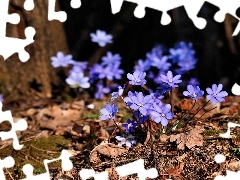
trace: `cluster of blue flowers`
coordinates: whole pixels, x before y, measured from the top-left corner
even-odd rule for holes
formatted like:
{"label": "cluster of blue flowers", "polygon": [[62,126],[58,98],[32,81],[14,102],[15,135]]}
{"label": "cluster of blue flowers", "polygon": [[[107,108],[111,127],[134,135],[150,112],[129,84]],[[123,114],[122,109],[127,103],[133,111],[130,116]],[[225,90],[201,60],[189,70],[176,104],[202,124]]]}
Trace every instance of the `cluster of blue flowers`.
{"label": "cluster of blue flowers", "polygon": [[[100,118],[102,120],[114,120],[115,117],[118,111],[117,105],[112,102],[117,98],[121,97],[125,103],[127,107],[129,107],[133,113],[133,119],[128,119],[127,122],[122,125],[128,135],[118,136],[116,137],[117,141],[122,141],[118,145],[123,145],[125,141],[126,146],[130,146],[135,143],[134,136],[130,134],[133,132],[136,127],[147,121],[153,121],[165,127],[167,126],[169,121],[174,118],[174,114],[171,110],[171,104],[165,104],[160,100],[163,98],[163,94],[159,95],[158,91],[154,92],[151,91],[148,95],[144,95],[143,92],[133,92],[129,91],[126,97],[122,97],[124,89],[120,85],[118,92],[112,93],[112,97],[109,103],[105,107],[100,110],[101,113]],[[220,83],[219,85],[213,84],[211,88],[206,89],[208,95],[206,96],[209,101],[207,103],[211,101],[215,106],[219,102],[223,102],[225,97],[229,94],[225,91],[222,91],[223,86]],[[163,83],[169,87],[165,92],[171,92],[172,88],[178,87],[178,84],[182,82],[180,75],[173,76],[173,72],[168,71],[166,75],[162,74],[160,76]],[[142,86],[146,84],[146,73],[137,70],[132,74],[128,73],[127,76],[131,85],[135,86],[139,85]],[[199,86],[191,85],[187,85],[187,91],[183,92],[184,96],[188,97],[194,100],[197,100],[204,95],[204,91],[200,90]],[[131,141],[128,138],[130,137]]]}
{"label": "cluster of blue flowers", "polygon": [[[126,105],[133,113],[133,118],[127,120],[127,122],[122,125],[126,132],[126,134],[115,137],[119,145],[123,145],[130,146],[137,143],[132,134],[137,126],[138,127],[146,121],[153,121],[158,124],[160,124],[163,128],[167,126],[170,120],[174,118],[174,114],[172,111],[171,99],[169,104],[163,103],[162,99],[166,93],[171,93],[172,89],[178,87],[183,81],[182,79],[184,74],[195,68],[197,61],[195,57],[195,52],[192,47],[192,43],[179,42],[172,48],[168,49],[161,45],[155,46],[150,52],[146,53],[146,60],[139,59],[134,67],[134,72],[126,74],[130,84],[134,86],[142,86],[149,93],[141,92],[126,92],[127,96],[123,97],[123,93],[125,88],[116,84],[113,85],[114,80],[120,80],[125,72],[120,68],[121,62],[121,56],[118,54],[114,54],[109,51],[101,58],[101,62],[93,65],[92,67],[87,67],[87,62],[78,62],[72,59],[72,55],[65,55],[61,52],[58,52],[56,56],[51,57],[53,67],[66,67],[72,64],[72,68],[69,72],[66,82],[72,87],[89,88],[91,83],[92,84],[96,85],[95,99],[103,99],[104,95],[111,93],[111,98],[104,108],[100,109],[100,120],[114,120],[118,111],[117,105],[112,102],[118,98],[122,98]],[[204,106],[211,101],[214,105],[225,100],[223,99],[228,95],[226,91],[222,91],[222,84],[217,85],[213,83],[212,88],[206,88],[208,102]],[[187,91],[183,92],[184,96],[191,98],[195,101],[204,95],[204,91],[200,89],[198,80],[193,77],[188,81]],[[92,42],[98,43],[99,47],[104,47],[107,43],[112,43],[112,35],[107,34],[105,31],[97,30],[96,33],[91,33],[90,35]],[[147,87],[146,84],[148,80],[153,80],[158,86],[155,92]],[[84,76],[84,72],[88,72],[88,76]],[[119,90],[115,92],[111,92],[115,89]]]}
{"label": "cluster of blue flowers", "polygon": [[84,71],[87,67],[87,62],[78,62],[72,59],[72,55],[64,55],[64,53],[62,52],[58,52],[56,56],[51,57],[51,64],[54,68],[61,67],[68,67],[66,66],[72,65],[72,69],[69,71],[69,75],[66,81],[71,87],[75,87],[88,88],[90,87],[89,78],[84,76]]}
{"label": "cluster of blue flowers", "polygon": [[[134,66],[134,70],[139,70],[132,74],[127,75],[131,82],[135,85],[142,85],[146,83],[145,77],[148,81],[153,80],[157,85],[161,85],[161,90],[158,91],[162,93],[171,88],[165,83],[171,81],[171,75],[168,75],[169,79],[164,78],[161,76],[169,71],[179,75],[174,78],[179,78],[179,76],[195,68],[197,61],[195,57],[195,52],[192,47],[191,43],[180,42],[175,45],[174,49],[173,47],[168,50],[165,46],[159,45],[155,46],[150,52],[146,53],[146,60],[138,60],[137,64]],[[93,65],[92,67],[87,67],[87,62],[78,62],[72,59],[72,55],[66,55],[62,52],[58,52],[56,56],[51,57],[52,62],[51,63],[54,68],[61,67],[66,67],[70,65],[73,67],[69,72],[69,75],[66,81],[70,86],[74,88],[78,87],[83,88],[89,88],[90,84],[94,84],[95,88],[95,99],[103,99],[104,96],[110,93],[116,89],[119,85],[111,82],[115,80],[120,80],[125,72],[120,68],[121,62],[121,56],[118,54],[114,54],[109,51],[106,55],[101,58],[101,62]],[[112,35],[108,34],[104,31],[100,30],[97,30],[96,33],[91,33],[90,36],[92,42],[99,43],[97,44],[101,47],[107,46],[105,45],[113,42]],[[191,78],[188,84],[196,85],[200,84],[199,83],[196,78]],[[144,79],[144,81],[139,81],[139,79]],[[87,73],[87,77],[83,75]]]}
{"label": "cluster of blue flowers", "polygon": [[[171,71],[175,74],[183,75],[194,69],[196,65],[197,61],[196,57],[195,56],[195,51],[193,50],[192,43],[180,42],[176,44],[174,48],[170,48],[169,50],[165,47],[161,45],[158,45],[153,48],[150,52],[146,53],[146,59],[144,60],[141,59],[136,62],[138,63],[134,66],[134,70],[138,70],[142,72],[147,72],[148,70],[148,74],[147,76],[148,80],[152,80],[157,84],[159,85],[163,83],[161,76],[161,75],[166,73],[167,71]],[[193,78],[189,80],[188,84],[196,85],[200,84],[199,83],[196,78]]]}
{"label": "cluster of blue flowers", "polygon": [[115,87],[119,85],[112,86],[111,85],[107,86],[106,87],[107,81],[112,83],[115,79],[119,80],[122,78],[122,74],[125,72],[121,69],[120,68],[121,60],[121,56],[118,54],[112,54],[111,52],[107,52],[107,55],[103,57],[102,58],[102,62],[100,63],[95,64],[91,67],[89,72],[90,82],[93,83],[97,84],[97,89],[95,94],[95,98],[98,99],[103,99],[104,95],[110,93],[112,89],[116,89],[117,88]]}
{"label": "cluster of blue flowers", "polygon": [[[121,56],[118,54],[114,54],[111,52],[107,52],[106,55],[101,58],[102,62],[93,65],[92,67],[88,68],[88,62],[80,62],[73,60],[72,55],[66,55],[62,52],[58,52],[56,56],[51,57],[51,63],[54,68],[61,67],[66,67],[70,65],[73,67],[69,72],[69,76],[67,77],[66,82],[73,88],[79,87],[82,88],[89,88],[90,84],[94,84],[96,90],[95,95],[95,99],[103,99],[104,95],[109,93],[119,85],[112,85],[107,86],[107,82],[121,79],[124,72],[120,67],[121,63]],[[97,42],[100,47],[104,47],[108,43],[112,43],[112,35],[107,34],[105,31],[97,30],[96,33],[92,33],[90,34],[92,42]],[[88,71],[88,76],[84,76],[84,72]]]}

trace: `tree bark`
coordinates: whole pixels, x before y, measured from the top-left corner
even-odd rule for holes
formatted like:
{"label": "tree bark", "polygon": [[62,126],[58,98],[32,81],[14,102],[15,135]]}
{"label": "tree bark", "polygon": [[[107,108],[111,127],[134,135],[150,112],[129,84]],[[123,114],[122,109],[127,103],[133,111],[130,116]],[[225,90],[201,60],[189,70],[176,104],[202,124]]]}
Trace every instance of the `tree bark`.
{"label": "tree bark", "polygon": [[[50,57],[55,55],[59,51],[68,52],[67,43],[63,26],[61,22],[55,20],[53,21],[48,21],[48,0],[34,1],[35,5],[34,9],[31,11],[26,11],[23,7],[25,0],[10,0],[9,7],[9,14],[14,13],[18,13],[21,19],[20,23],[17,25],[8,24],[6,33],[8,37],[14,37],[22,39],[25,39],[24,30],[26,27],[31,26],[36,29],[36,34],[34,38],[34,42],[25,48],[30,55],[30,59],[24,63],[20,61],[17,54],[13,55],[5,61],[1,57],[0,64],[0,93],[4,94],[4,96],[11,100],[15,100],[21,98],[22,96],[32,98],[37,94],[43,97],[52,97],[51,83],[56,85],[60,82],[57,74],[57,70],[52,67]],[[36,82],[41,88],[38,90],[31,88],[29,84]],[[55,12],[60,10],[57,0]]]}

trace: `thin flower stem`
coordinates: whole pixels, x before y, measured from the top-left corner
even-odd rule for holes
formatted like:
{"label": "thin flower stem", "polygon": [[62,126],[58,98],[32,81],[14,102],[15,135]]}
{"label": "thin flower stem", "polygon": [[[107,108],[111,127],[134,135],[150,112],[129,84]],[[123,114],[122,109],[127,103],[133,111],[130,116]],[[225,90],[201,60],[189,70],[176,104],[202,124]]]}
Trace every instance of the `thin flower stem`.
{"label": "thin flower stem", "polygon": [[110,143],[110,139],[114,136],[113,135],[116,131],[116,129],[119,129],[121,133],[122,131],[124,135],[125,134],[126,136],[126,133],[119,127],[115,121],[115,119],[113,119],[113,121],[116,127],[115,128],[108,140],[109,144]]}
{"label": "thin flower stem", "polygon": [[209,99],[197,112],[184,123],[183,127],[186,126],[187,123],[191,120],[193,119],[191,118],[194,118],[198,112],[199,113],[210,101]]}
{"label": "thin flower stem", "polygon": [[201,115],[200,119],[207,113],[213,110],[214,109],[218,108],[216,107],[213,108],[208,111],[207,111],[202,115]]}
{"label": "thin flower stem", "polygon": [[123,130],[119,127],[115,121],[115,119],[113,119],[113,121],[115,125],[120,131],[121,132],[123,132],[125,134]]}
{"label": "thin flower stem", "polygon": [[185,113],[183,116],[182,115],[180,119],[188,117],[186,116],[189,115],[189,114],[193,109],[196,103],[196,100],[195,100],[193,105],[191,109],[190,108],[189,113]]}
{"label": "thin flower stem", "polygon": [[172,94],[172,87],[170,91],[169,90],[169,95],[171,108],[171,112],[173,112],[172,103],[172,97],[171,92]]}

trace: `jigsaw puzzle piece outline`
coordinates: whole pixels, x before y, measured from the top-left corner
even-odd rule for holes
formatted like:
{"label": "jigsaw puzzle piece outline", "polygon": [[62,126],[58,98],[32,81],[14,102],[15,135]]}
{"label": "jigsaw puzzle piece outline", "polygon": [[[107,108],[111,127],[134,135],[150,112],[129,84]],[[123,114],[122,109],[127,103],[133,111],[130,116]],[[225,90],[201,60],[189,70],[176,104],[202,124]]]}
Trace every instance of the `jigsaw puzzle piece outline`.
{"label": "jigsaw puzzle piece outline", "polygon": [[10,168],[14,166],[15,162],[16,161],[12,158],[14,157],[9,156],[7,157],[5,157],[2,161],[0,158],[0,179],[2,180],[6,180],[6,178],[4,174],[3,168]]}
{"label": "jigsaw puzzle piece outline", "polygon": [[50,160],[46,159],[43,162],[46,172],[38,175],[35,175],[34,177],[33,173],[34,169],[32,165],[30,164],[25,164],[23,167],[23,172],[26,176],[26,178],[20,180],[50,180],[50,175],[49,171],[48,164],[56,161],[61,160],[61,166],[64,171],[69,171],[73,168],[73,164],[70,159],[73,155],[67,150],[62,150],[61,154],[58,158]]}
{"label": "jigsaw puzzle piece outline", "polygon": [[116,170],[118,173],[120,177],[128,176],[129,175],[134,174],[136,173],[139,180],[145,180],[147,178],[157,178],[158,176],[158,172],[156,168],[151,168],[147,170],[145,169],[144,164],[144,160],[142,159],[140,159],[135,161],[121,166],[116,168]]}
{"label": "jigsaw puzzle piece outline", "polygon": [[76,9],[81,7],[81,0],[71,0],[70,5],[72,8]]}
{"label": "jigsaw puzzle piece outline", "polygon": [[239,21],[232,35],[233,36],[237,36],[240,31],[240,19],[236,14],[237,9],[240,7],[240,1],[238,0],[218,1],[220,0],[210,0],[206,1],[208,2],[220,8],[220,9],[214,16],[214,20],[221,23],[222,22],[226,19],[225,18],[226,14],[229,14],[236,18]]}
{"label": "jigsaw puzzle piece outline", "polygon": [[12,127],[10,131],[6,132],[0,131],[0,137],[2,141],[9,139],[13,139],[13,148],[16,150],[20,150],[23,146],[24,145],[20,145],[16,132],[17,131],[23,131],[27,129],[28,125],[26,120],[22,119],[21,119],[16,122],[13,121],[12,114],[10,110],[2,112],[2,102],[0,102],[0,123],[4,121],[8,121],[11,125]]}
{"label": "jigsaw puzzle piece outline", "polygon": [[137,6],[134,12],[135,17],[139,18],[143,18],[145,15],[145,8],[147,7],[152,9],[157,10],[162,12],[162,16],[160,22],[163,25],[168,25],[171,21],[172,20],[170,16],[167,12],[168,11],[179,7],[184,6],[185,9],[189,17],[193,22],[195,26],[201,29],[205,27],[206,25],[206,20],[203,18],[197,17],[197,15],[205,1],[206,0],[200,0],[192,2],[192,0],[169,0],[167,4],[164,0],[147,0],[149,1],[141,0],[111,0],[111,6],[113,15],[114,14],[118,13],[121,9],[123,2],[126,1],[131,2],[137,4]]}
{"label": "jigsaw puzzle piece outline", "polygon": [[19,59],[23,62],[25,62],[30,58],[29,53],[26,52],[25,49],[26,46],[34,42],[33,38],[35,34],[35,29],[32,27],[27,27],[24,32],[25,32],[26,39],[20,39],[16,38],[6,37],[6,27],[8,22],[12,24],[18,24],[20,21],[20,17],[17,13],[8,14],[9,0],[1,0],[0,3],[0,18],[1,16],[0,23],[0,50],[0,55],[2,55],[5,61],[8,57],[9,57],[15,53],[18,53]]}

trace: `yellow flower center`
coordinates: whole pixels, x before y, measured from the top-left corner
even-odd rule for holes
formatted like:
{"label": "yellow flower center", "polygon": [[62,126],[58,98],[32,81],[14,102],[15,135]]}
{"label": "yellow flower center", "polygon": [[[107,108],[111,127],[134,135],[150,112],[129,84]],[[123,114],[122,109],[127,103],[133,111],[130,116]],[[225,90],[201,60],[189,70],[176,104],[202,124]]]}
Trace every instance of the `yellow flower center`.
{"label": "yellow flower center", "polygon": [[140,81],[140,79],[136,79],[135,82],[139,83]]}

